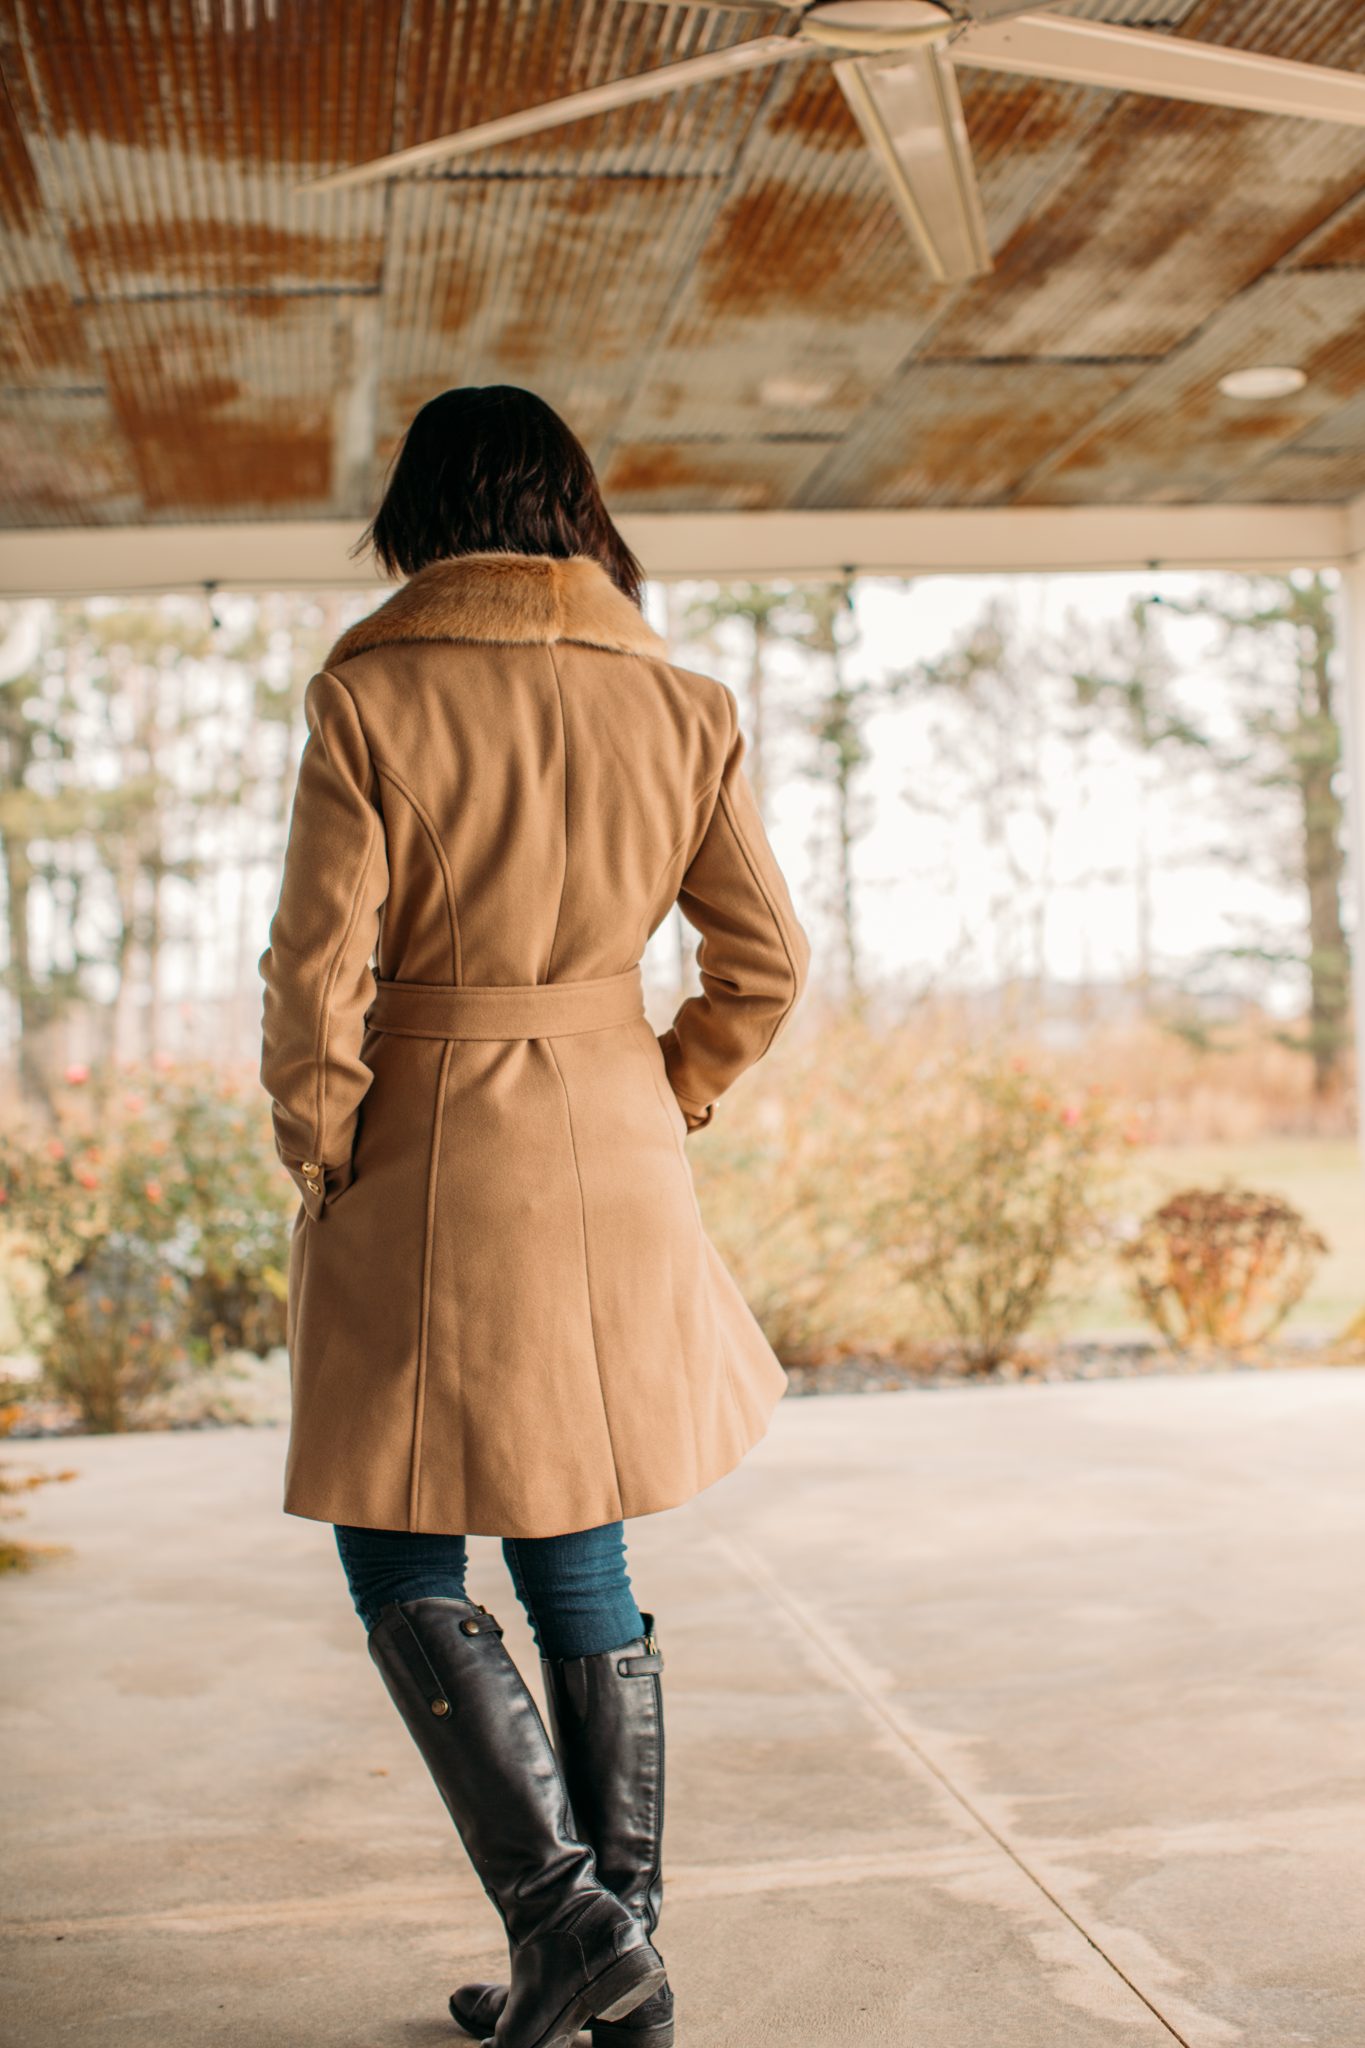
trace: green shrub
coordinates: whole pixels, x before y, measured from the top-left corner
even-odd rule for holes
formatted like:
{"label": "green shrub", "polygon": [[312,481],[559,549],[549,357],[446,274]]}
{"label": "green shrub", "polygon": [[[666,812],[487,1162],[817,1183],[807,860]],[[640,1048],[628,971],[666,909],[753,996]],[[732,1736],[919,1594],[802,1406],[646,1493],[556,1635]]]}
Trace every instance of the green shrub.
{"label": "green shrub", "polygon": [[888,1309],[895,1280],[873,1236],[868,1157],[884,1103],[886,1043],[853,1022],[785,1042],[777,1055],[727,1095],[712,1125],[686,1142],[706,1226],[780,1360],[797,1366],[852,1349],[874,1349],[893,1341],[894,1320]]}
{"label": "green shrub", "polygon": [[189,1360],[203,1360],[228,1344],[281,1340],[283,1279],[294,1190],[275,1164],[267,1112],[255,1089],[200,1069],[164,1067],[147,1074],[69,1072],[49,1122],[18,1124],[0,1134],[0,1215],[38,1284],[14,1289],[16,1312],[52,1390],[73,1402],[89,1428],[103,1431],[124,1429]]}
{"label": "green shrub", "polygon": [[163,1088],[174,1155],[187,1186],[187,1204],[195,1234],[185,1253],[189,1339],[197,1353],[215,1356],[231,1349],[262,1354],[285,1341],[285,1302],[289,1223],[298,1205],[295,1189],[282,1170],[274,1146],[268,1107],[254,1079],[244,1083],[186,1074]]}
{"label": "green shrub", "polygon": [[891,1117],[874,1150],[882,1194],[873,1211],[874,1232],[920,1311],[952,1332],[971,1371],[986,1371],[1003,1361],[1056,1297],[1064,1270],[1094,1249],[1107,1233],[1120,1139],[1108,1106],[1094,1090],[1073,1097],[1022,1062],[952,1057],[920,1073],[913,1098]]}
{"label": "green shrub", "polygon": [[951,1337],[971,1368],[985,1370],[1005,1357],[1056,1297],[1067,1270],[1105,1238],[1125,1138],[1105,1098],[1093,1090],[1075,1095],[1021,1061],[990,1055],[967,1057],[951,1044],[849,1021],[822,1027],[788,1042],[724,1101],[712,1126],[687,1142],[707,1225],[780,1358],[797,1365],[849,1351],[912,1353]]}

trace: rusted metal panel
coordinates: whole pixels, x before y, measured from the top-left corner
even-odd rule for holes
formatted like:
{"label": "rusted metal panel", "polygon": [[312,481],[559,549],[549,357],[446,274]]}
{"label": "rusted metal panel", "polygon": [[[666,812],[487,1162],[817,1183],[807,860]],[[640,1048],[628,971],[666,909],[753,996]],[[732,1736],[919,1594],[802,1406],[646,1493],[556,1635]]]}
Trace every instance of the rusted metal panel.
{"label": "rusted metal panel", "polygon": [[329,10],[309,0],[267,9],[221,1],[141,0],[107,13],[69,0],[20,0],[13,40],[42,130],[43,188],[50,221],[64,236],[76,289],[84,295],[379,287],[384,196],[381,188],[312,199],[295,192],[295,179],[385,151],[392,131],[400,0],[347,1]]}
{"label": "rusted metal panel", "polygon": [[222,517],[329,511],[333,502],[334,454],[338,430],[339,348],[338,304],[328,296],[250,296],[234,300],[162,301],[110,300],[89,313],[92,340],[102,362],[113,417],[137,473],[146,517]]}
{"label": "rusted metal panel", "polygon": [[[1190,497],[1342,491],[1356,472],[1360,362],[1349,329],[1365,264],[1365,136],[974,71],[961,80],[997,273],[969,287],[928,284],[822,56],[575,125],[413,181],[303,199],[294,182],[539,100],[792,25],[779,9],[471,0],[0,0],[0,387],[10,522],[363,513],[395,437],[424,398],[458,380],[527,382],[564,409],[600,455],[621,504],[657,507],[976,503]],[[1075,0],[1067,11],[1349,68],[1365,65],[1365,8],[1356,0]],[[1208,400],[1209,380],[1253,356],[1304,361],[1310,388],[1288,404],[1243,409]]]}
{"label": "rusted metal panel", "polygon": [[830,444],[818,441],[732,439],[716,442],[670,440],[617,444],[603,480],[614,507],[624,511],[719,510],[771,510],[797,504],[803,480],[823,461]]}
{"label": "rusted metal panel", "polygon": [[[816,58],[778,79],[678,304],[673,324],[645,369],[620,431],[626,438],[650,440],[666,435],[842,434],[879,398],[889,379],[950,311],[961,289],[928,280],[828,66]],[[1109,94],[974,73],[961,81],[989,233],[999,243],[1060,171],[1109,105]]]}
{"label": "rusted metal panel", "polygon": [[[1365,391],[1365,272],[1321,270],[1280,273],[1263,278],[1218,313],[1187,345],[1148,371],[1067,449],[1040,467],[1019,496],[1023,503],[1185,502],[1219,498],[1273,454],[1289,449],[1314,422]],[[1295,364],[1307,374],[1304,390],[1273,402],[1246,402],[1224,397],[1218,379],[1234,367],[1267,362]]]}
{"label": "rusted metal panel", "polygon": [[393,97],[403,0],[116,0],[5,0],[50,142],[97,138],[114,149],[146,154],[180,150],[200,164],[270,166],[280,172],[306,172],[387,149],[393,125]]}
{"label": "rusted metal panel", "polygon": [[[29,103],[12,51],[6,44],[3,23],[0,19],[0,63],[4,68],[3,88],[0,92],[0,225],[6,236],[39,231],[45,226],[45,205],[25,135],[20,109]],[[36,117],[30,116],[30,127],[36,127]]]}
{"label": "rusted metal panel", "polygon": [[[793,27],[792,15],[774,6],[716,10],[684,5],[640,5],[637,0],[590,0],[578,5],[547,5],[538,0],[411,0],[401,64],[395,149],[417,143],[606,82]],[[452,166],[452,175],[722,175],[729,169],[745,130],[767,87],[762,74],[708,84],[503,146]]]}
{"label": "rusted metal panel", "polygon": [[637,391],[620,425],[623,441],[841,431],[932,317],[943,291],[928,284],[845,103],[823,60],[811,57],[772,79],[767,105],[681,288],[669,329],[642,368]]}
{"label": "rusted metal panel", "polygon": [[38,129],[37,112],[16,52],[14,21],[0,10],[0,59],[4,89],[0,94],[0,386],[22,393],[89,387],[97,378],[71,292],[69,262],[61,239],[48,216],[42,187],[27,137]]}
{"label": "rusted metal panel", "polygon": [[797,503],[808,507],[971,505],[1006,504],[1019,483],[1053,450],[1070,439],[1140,374],[1141,365],[1039,361],[1024,363],[912,363],[802,488]]}
{"label": "rusted metal panel", "polygon": [[1291,448],[1248,470],[1236,483],[1221,493],[1221,502],[1235,503],[1327,504],[1348,502],[1365,490],[1365,451],[1330,453]]}
{"label": "rusted metal panel", "polygon": [[103,392],[35,392],[8,395],[0,411],[0,527],[79,526],[136,522],[142,513],[139,485],[125,440],[111,431],[108,404]]}
{"label": "rusted metal panel", "polygon": [[9,252],[9,256],[28,259],[0,267],[0,386],[23,392],[87,388],[97,380],[98,372],[92,361],[82,320],[62,279],[42,276],[41,249]]}
{"label": "rusted metal panel", "polygon": [[510,382],[533,387],[565,410],[587,440],[598,443],[630,388],[642,353],[665,315],[679,274],[685,272],[716,203],[711,180],[632,178],[606,181],[551,179],[420,181],[395,190],[390,228],[392,259],[382,348],[381,433],[392,439],[423,400],[456,382]]}
{"label": "rusted metal panel", "polygon": [[[1365,454],[1365,388],[1346,404],[1326,412],[1295,440],[1294,447],[1295,452],[1319,455],[1352,454],[1358,458]],[[1365,489],[1365,476],[1361,485]]]}
{"label": "rusted metal panel", "polygon": [[1295,246],[1315,225],[1335,212],[1365,181],[1365,134],[1322,123],[1272,118],[1166,100],[1120,96],[1066,171],[998,254],[996,270],[964,291],[932,338],[935,355],[1003,357],[1059,354],[1087,358],[1165,355]]}
{"label": "rusted metal panel", "polygon": [[1178,33],[1195,40],[1217,43],[1269,55],[1356,71],[1365,66],[1365,11],[1358,0],[1202,0],[1182,20]]}
{"label": "rusted metal panel", "polygon": [[1064,4],[1049,7],[1048,12],[1115,25],[1161,30],[1175,28],[1185,21],[1202,0],[1064,0]]}
{"label": "rusted metal panel", "polygon": [[1317,229],[1302,240],[1286,259],[1287,267],[1318,267],[1365,266],[1365,193],[1348,201]]}

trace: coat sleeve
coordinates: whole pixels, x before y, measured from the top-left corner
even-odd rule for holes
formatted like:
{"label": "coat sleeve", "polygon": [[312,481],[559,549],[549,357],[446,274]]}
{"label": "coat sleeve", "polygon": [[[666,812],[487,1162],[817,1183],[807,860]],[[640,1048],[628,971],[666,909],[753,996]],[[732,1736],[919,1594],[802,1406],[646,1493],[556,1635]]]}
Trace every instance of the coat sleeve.
{"label": "coat sleeve", "polygon": [[358,1110],[373,1077],[360,1054],[366,1012],[376,989],[371,963],[388,888],[386,845],[375,772],[352,695],[336,677],[326,672],[313,676],[304,695],[307,732],[292,809],[280,897],[259,968],[265,985],[261,1077],[272,1102],[276,1147],[298,1186],[308,1214],[320,1216],[327,1200],[349,1184]]}
{"label": "coat sleeve", "polygon": [[768,1050],[800,996],[807,977],[811,950],[769,843],[743,764],[745,746],[734,698],[730,696],[731,725],[726,759],[706,828],[686,870],[678,895],[679,907],[701,936],[697,958],[703,994],[685,1000],[660,1042],[670,1083],[691,1130],[709,1123],[717,1098]]}

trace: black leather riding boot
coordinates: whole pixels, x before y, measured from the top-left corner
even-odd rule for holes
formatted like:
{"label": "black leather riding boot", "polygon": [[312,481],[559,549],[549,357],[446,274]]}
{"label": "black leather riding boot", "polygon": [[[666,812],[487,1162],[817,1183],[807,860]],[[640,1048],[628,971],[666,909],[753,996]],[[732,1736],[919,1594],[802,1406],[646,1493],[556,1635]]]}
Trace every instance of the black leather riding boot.
{"label": "black leather riding boot", "polygon": [[[661,1675],[664,1664],[653,1633],[653,1616],[644,1615],[646,1635],[614,1651],[576,1659],[541,1659],[549,1716],[577,1827],[595,1851],[599,1880],[636,1914],[649,1935],[657,1927],[662,1901],[661,1849],[664,1801],[664,1735]],[[591,2023],[595,2048],[672,2048],[674,2033],[673,1997],[666,1981],[624,2018],[599,2017]],[[474,1984],[460,1988],[451,1999],[451,2014],[466,2031],[481,2038],[502,2010],[508,1993],[503,1986]]]}
{"label": "black leather riding boot", "polygon": [[503,2007],[486,2029],[497,2048],[565,2048],[590,2019],[619,2019],[663,1983],[664,1971],[641,1919],[607,1890],[597,1877],[592,1850],[575,1834],[563,1777],[536,1706],[502,1644],[500,1627],[487,1611],[466,1601],[426,1598],[386,1607],[369,1639],[371,1655],[424,1758],[474,1866],[507,1929],[512,1979]]}

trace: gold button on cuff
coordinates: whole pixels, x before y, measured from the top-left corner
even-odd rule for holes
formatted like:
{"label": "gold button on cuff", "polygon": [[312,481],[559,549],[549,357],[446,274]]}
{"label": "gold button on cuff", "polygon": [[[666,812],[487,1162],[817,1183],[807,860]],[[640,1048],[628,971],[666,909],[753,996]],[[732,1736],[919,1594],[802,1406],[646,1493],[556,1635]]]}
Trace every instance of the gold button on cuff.
{"label": "gold button on cuff", "polygon": [[301,1170],[306,1176],[317,1174],[320,1170],[319,1163],[306,1161],[302,1163]]}
{"label": "gold button on cuff", "polygon": [[449,1702],[444,1697],[439,1697],[430,1703],[432,1713],[438,1717],[442,1717],[448,1714],[450,1710]]}
{"label": "gold button on cuff", "polygon": [[311,1192],[316,1193],[320,1192],[320,1184],[317,1180],[309,1179],[305,1184]]}
{"label": "gold button on cuff", "polygon": [[467,1635],[475,1635],[479,1632],[480,1624],[475,1620],[471,1618],[465,1620],[460,1624],[462,1631]]}

